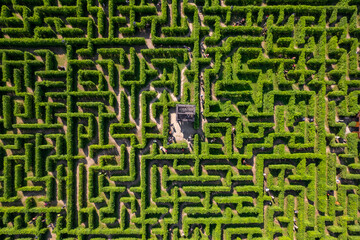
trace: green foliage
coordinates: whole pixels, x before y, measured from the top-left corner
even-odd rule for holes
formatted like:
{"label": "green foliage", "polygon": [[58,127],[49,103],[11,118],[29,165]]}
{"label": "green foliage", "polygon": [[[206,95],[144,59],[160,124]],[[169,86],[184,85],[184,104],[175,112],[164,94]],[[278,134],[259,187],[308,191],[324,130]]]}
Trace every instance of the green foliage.
{"label": "green foliage", "polygon": [[[46,239],[49,233],[59,239],[117,238],[129,239],[356,239],[358,235],[359,179],[358,133],[359,57],[358,1],[294,0],[187,1],[63,0],[58,1],[0,0],[0,66],[2,77],[1,92],[0,165],[1,239],[30,238]],[[195,122],[177,123],[175,109],[178,104],[195,105]]]}

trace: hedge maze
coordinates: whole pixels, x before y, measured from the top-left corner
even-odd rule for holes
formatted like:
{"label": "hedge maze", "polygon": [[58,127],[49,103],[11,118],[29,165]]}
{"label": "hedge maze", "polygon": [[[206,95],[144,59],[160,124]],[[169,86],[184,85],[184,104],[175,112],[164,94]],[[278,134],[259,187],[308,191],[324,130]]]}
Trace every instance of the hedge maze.
{"label": "hedge maze", "polygon": [[[107,0],[0,0],[0,239],[78,239],[82,240],[137,239],[360,239],[360,178],[359,143],[360,45],[359,0]],[[173,121],[177,103],[195,105],[195,122],[186,124]]]}

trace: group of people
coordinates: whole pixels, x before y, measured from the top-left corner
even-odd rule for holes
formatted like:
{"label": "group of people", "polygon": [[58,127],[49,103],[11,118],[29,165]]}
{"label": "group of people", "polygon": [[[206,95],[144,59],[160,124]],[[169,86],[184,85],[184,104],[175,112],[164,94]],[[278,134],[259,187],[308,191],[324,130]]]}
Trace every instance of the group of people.
{"label": "group of people", "polygon": [[172,130],[169,130],[168,135],[168,143],[167,143],[168,145],[174,142],[175,142],[175,137],[173,135],[173,130],[175,133],[175,126],[174,128],[172,123],[170,126],[170,129],[172,126]]}
{"label": "group of people", "polygon": [[249,165],[245,159],[242,160],[243,165],[250,166],[251,166],[250,163]]}
{"label": "group of people", "polygon": [[168,139],[168,144],[169,144],[173,143],[175,138],[173,136],[169,136]]}
{"label": "group of people", "polygon": [[205,54],[205,46],[203,42],[200,43],[200,48],[202,57],[209,57],[209,54]]}
{"label": "group of people", "polygon": [[[296,219],[294,216],[293,220],[293,224],[294,222],[293,227],[293,231],[297,231],[298,229],[297,222],[296,224]],[[296,210],[294,210],[294,213],[296,214],[299,212]]]}
{"label": "group of people", "polygon": [[[272,202],[270,202],[270,206],[271,205],[273,204],[271,203],[275,201],[275,199],[274,195],[272,195],[269,188],[267,187],[265,187],[265,193],[269,195],[270,197],[271,195]],[[266,173],[265,172],[263,173],[264,181],[266,181]]]}
{"label": "group of people", "polygon": [[245,18],[242,18],[242,19],[234,23],[233,26],[241,26],[245,25],[246,21]]}
{"label": "group of people", "polygon": [[110,172],[108,171],[101,170],[99,173],[99,175],[104,175],[105,177],[108,176],[110,177]]}
{"label": "group of people", "polygon": [[[289,81],[288,74],[289,71],[285,69],[283,72],[284,72],[284,75],[287,81],[288,79]],[[296,65],[295,62],[292,66],[292,70],[295,70],[296,69]],[[290,59],[295,60],[296,60],[296,57],[293,57]],[[280,54],[279,57],[282,58],[282,56],[284,55]]]}
{"label": "group of people", "polygon": [[[36,221],[38,217],[44,217],[45,215],[44,211],[42,214],[41,212],[41,214],[34,217],[27,223],[29,224],[34,224]],[[47,227],[53,229],[55,228],[55,224],[51,222]],[[49,206],[49,204],[50,203],[46,202],[44,204],[45,207]],[[63,214],[59,213],[58,212],[57,217],[61,217],[62,215]],[[40,221],[42,222],[46,222],[46,218],[44,218]],[[64,204],[61,209],[64,209],[66,206],[66,204]],[[35,238],[37,238],[36,236]]]}
{"label": "group of people", "polygon": [[[331,190],[327,192],[327,198],[328,198],[333,195],[333,191]],[[335,205],[338,206],[340,206],[341,205],[339,201],[335,201]],[[338,185],[340,183],[340,179],[338,183],[337,181]]]}
{"label": "group of people", "polygon": [[346,139],[343,139],[338,136],[335,136],[335,142],[338,143],[347,143]]}
{"label": "group of people", "polygon": [[262,36],[266,36],[267,32],[267,28],[265,27],[264,27],[261,34]]}

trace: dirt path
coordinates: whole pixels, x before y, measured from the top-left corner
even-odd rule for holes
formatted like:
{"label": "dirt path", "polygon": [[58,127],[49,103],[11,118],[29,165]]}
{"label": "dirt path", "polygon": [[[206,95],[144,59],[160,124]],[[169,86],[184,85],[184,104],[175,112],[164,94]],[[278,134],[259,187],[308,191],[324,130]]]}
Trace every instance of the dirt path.
{"label": "dirt path", "polygon": [[182,93],[180,97],[182,97],[183,92],[182,90],[184,89],[183,86],[186,79],[185,71],[186,71],[191,64],[192,62],[193,61],[189,60],[189,64],[188,62],[185,67],[181,70],[181,76],[180,74],[181,78],[180,91]]}

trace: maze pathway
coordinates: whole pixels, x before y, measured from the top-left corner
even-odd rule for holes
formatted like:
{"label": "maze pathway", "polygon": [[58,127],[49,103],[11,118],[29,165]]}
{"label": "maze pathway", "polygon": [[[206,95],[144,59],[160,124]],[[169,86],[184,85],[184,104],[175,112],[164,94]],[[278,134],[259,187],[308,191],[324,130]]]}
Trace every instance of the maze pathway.
{"label": "maze pathway", "polygon": [[[82,240],[135,239],[360,239],[359,191],[360,181],[359,142],[360,47],[359,0],[159,0],[0,0],[0,239],[78,239]],[[194,122],[176,122],[176,104],[195,105]]]}

